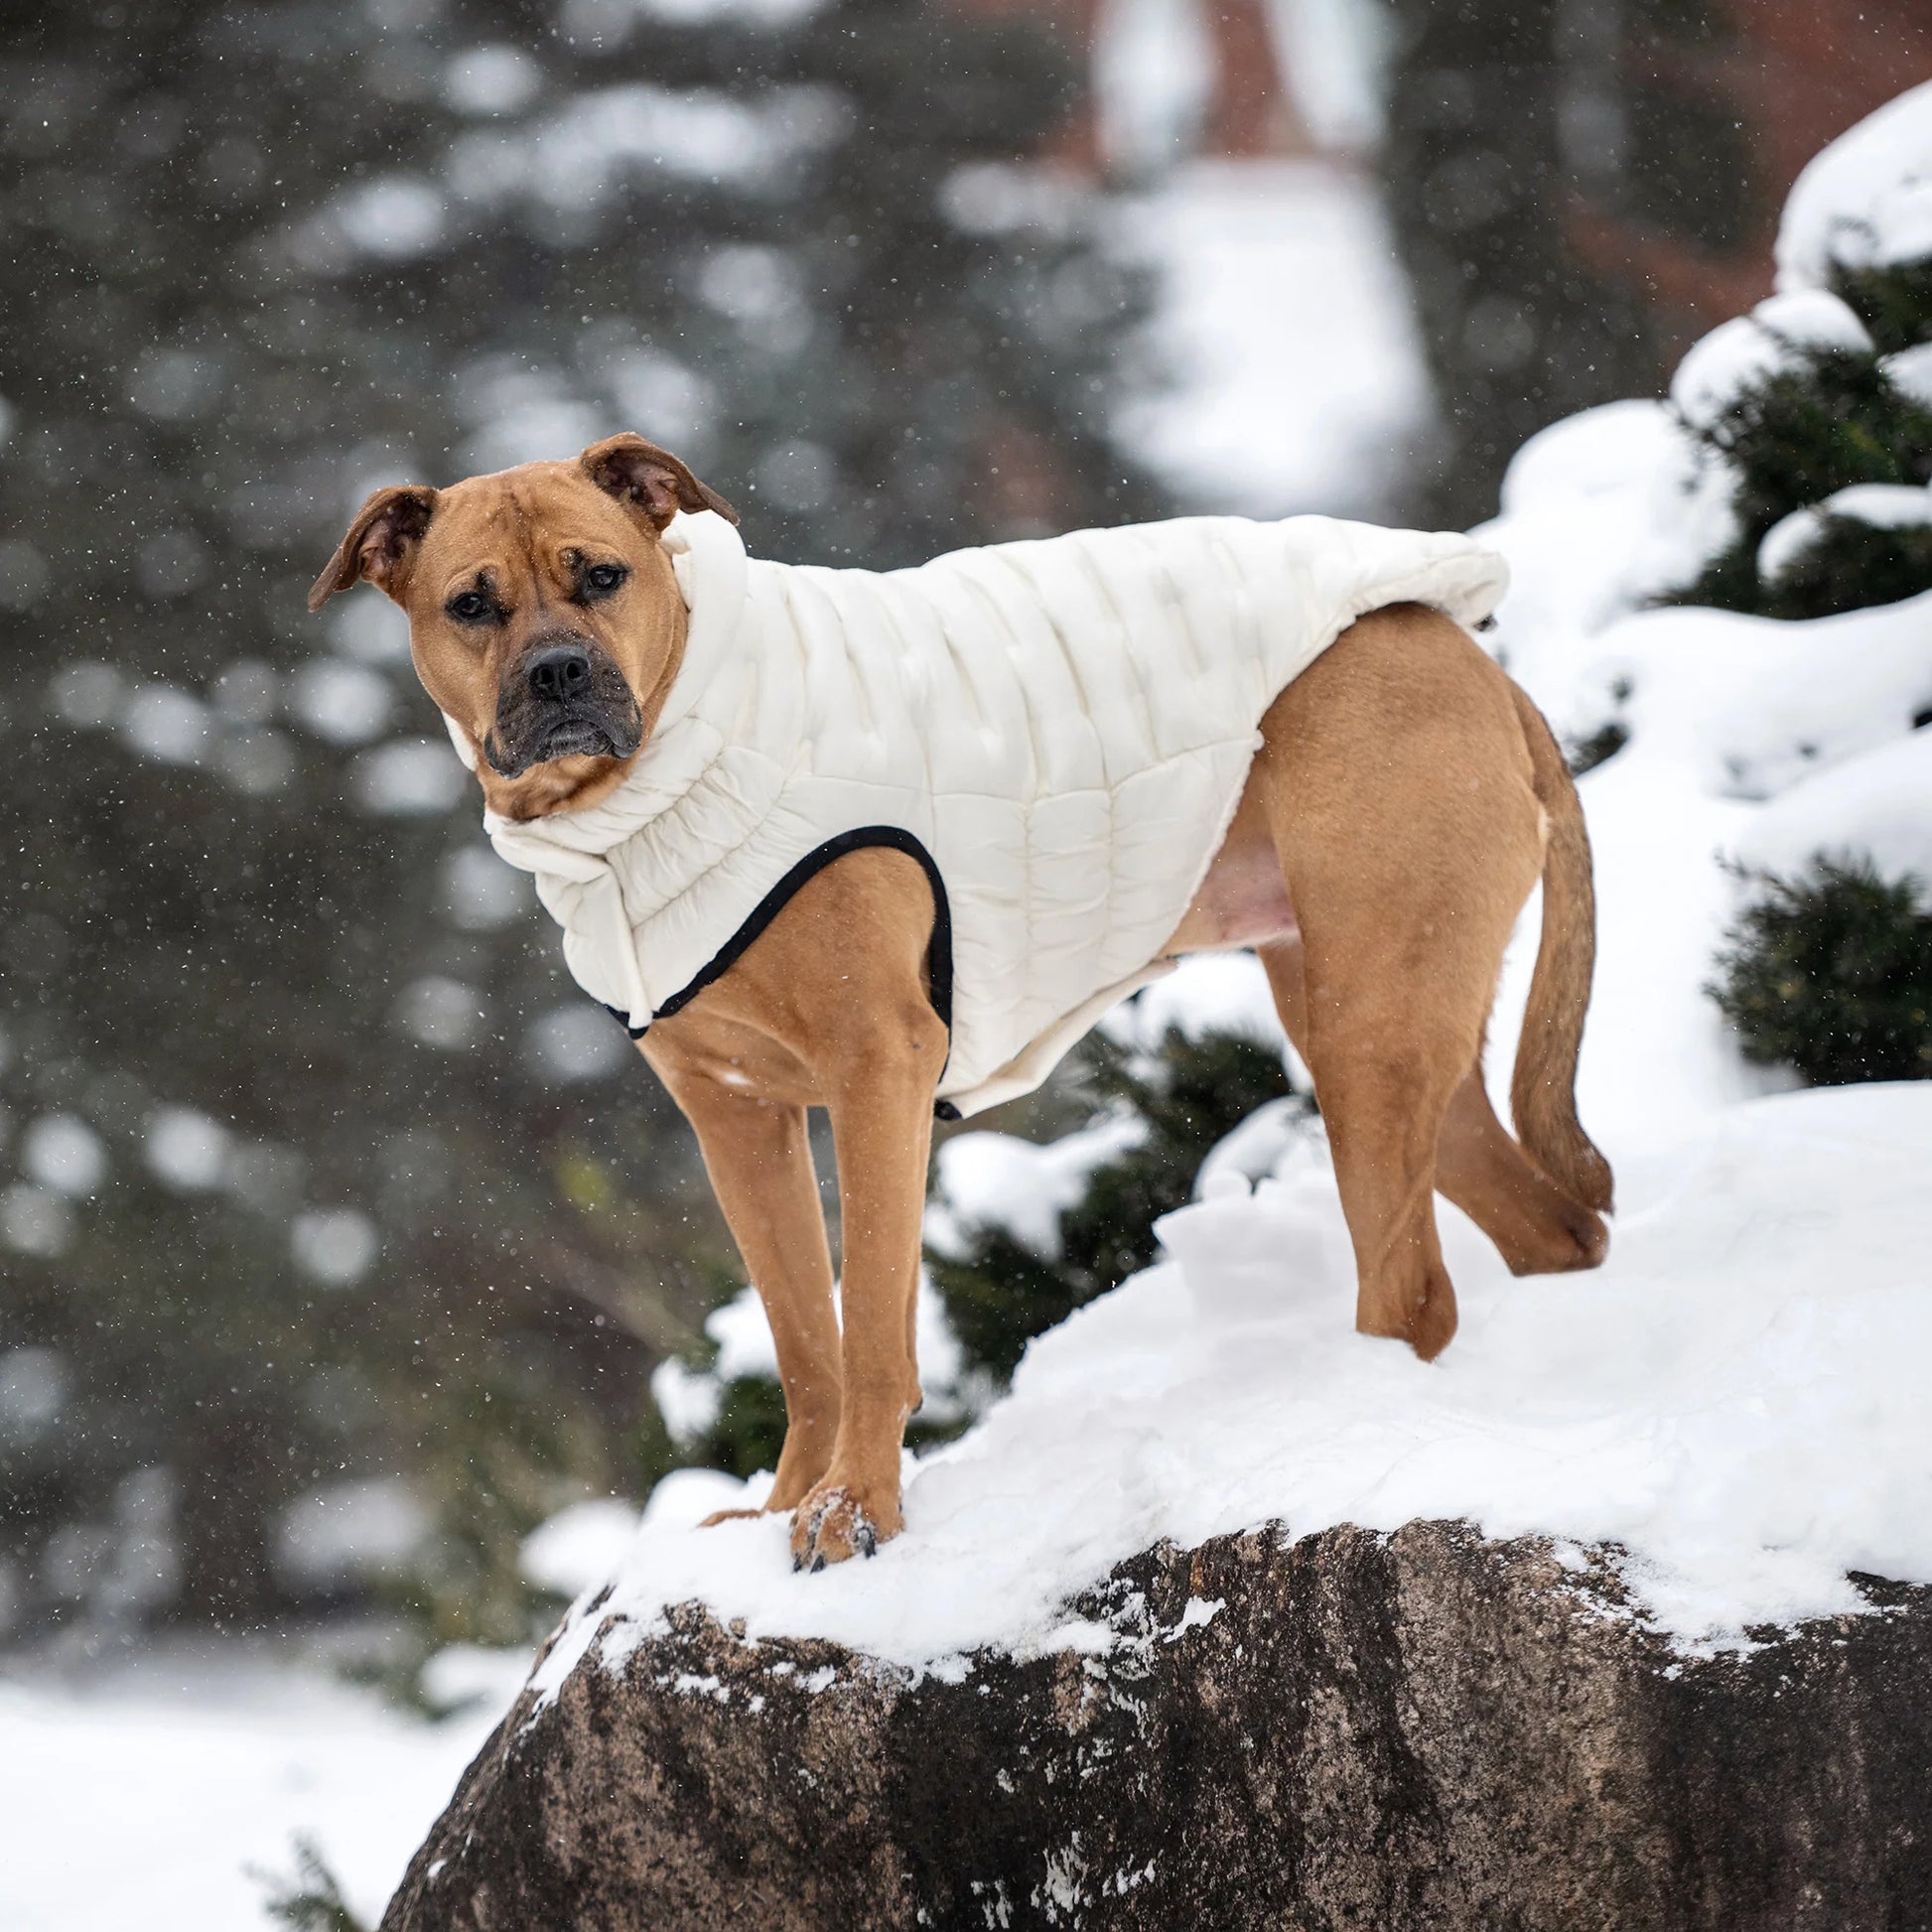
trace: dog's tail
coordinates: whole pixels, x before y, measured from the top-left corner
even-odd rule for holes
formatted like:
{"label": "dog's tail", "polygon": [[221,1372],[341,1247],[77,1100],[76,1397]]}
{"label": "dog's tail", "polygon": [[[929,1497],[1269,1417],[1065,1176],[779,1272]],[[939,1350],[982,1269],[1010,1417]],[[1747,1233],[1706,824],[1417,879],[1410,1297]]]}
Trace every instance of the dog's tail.
{"label": "dog's tail", "polygon": [[1575,1080],[1594,962],[1594,899],[1589,845],[1582,808],[1572,776],[1548,724],[1528,696],[1512,684],[1512,695],[1533,764],[1533,788],[1550,821],[1543,874],[1542,929],[1512,1079],[1511,1102],[1517,1135],[1525,1149],[1555,1182],[1590,1208],[1606,1213],[1612,1206],[1613,1178],[1609,1165],[1585,1133],[1576,1110]]}

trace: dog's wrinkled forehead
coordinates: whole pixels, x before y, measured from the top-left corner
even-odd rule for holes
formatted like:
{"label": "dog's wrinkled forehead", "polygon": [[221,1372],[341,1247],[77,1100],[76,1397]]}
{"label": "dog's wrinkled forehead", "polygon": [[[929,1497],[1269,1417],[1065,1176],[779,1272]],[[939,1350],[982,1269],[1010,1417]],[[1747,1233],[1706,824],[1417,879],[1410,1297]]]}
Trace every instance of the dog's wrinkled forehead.
{"label": "dog's wrinkled forehead", "polygon": [[308,595],[309,608],[318,612],[331,597],[368,580],[397,602],[421,609],[416,593],[426,555],[450,565],[451,546],[478,542],[493,511],[538,530],[585,518],[622,547],[651,546],[678,512],[709,510],[736,522],[736,511],[677,458],[629,431],[588,447],[575,462],[540,462],[467,481],[440,491],[420,484],[391,484],[375,490],[364,502]]}
{"label": "dog's wrinkled forehead", "polygon": [[416,586],[424,603],[437,606],[475,580],[485,579],[498,594],[513,592],[539,579],[564,583],[591,558],[631,559],[655,539],[619,504],[572,466],[559,464],[470,479],[441,492],[435,514],[424,534]]}

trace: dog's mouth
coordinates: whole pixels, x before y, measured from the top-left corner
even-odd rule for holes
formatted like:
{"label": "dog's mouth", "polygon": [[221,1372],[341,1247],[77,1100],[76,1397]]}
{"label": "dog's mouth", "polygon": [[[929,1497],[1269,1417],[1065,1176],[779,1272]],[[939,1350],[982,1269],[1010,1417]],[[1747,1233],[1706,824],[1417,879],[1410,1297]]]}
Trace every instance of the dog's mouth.
{"label": "dog's mouth", "polygon": [[519,720],[521,728],[510,735],[496,730],[484,740],[483,752],[492,769],[505,778],[513,778],[534,767],[564,758],[582,756],[626,759],[637,751],[641,736],[633,704],[628,719],[615,719],[602,709],[566,708],[549,717]]}

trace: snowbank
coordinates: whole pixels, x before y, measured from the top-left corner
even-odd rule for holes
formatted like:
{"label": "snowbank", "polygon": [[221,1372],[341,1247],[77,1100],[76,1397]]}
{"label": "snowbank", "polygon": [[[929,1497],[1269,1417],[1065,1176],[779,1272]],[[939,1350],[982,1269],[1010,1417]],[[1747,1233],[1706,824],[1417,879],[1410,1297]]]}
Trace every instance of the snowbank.
{"label": "snowbank", "polygon": [[77,1692],[0,1682],[0,1807],[11,1855],[0,1860],[0,1923],[10,1932],[122,1932],[133,1926],[195,1927],[198,1932],[260,1932],[268,1886],[255,1870],[283,1880],[294,1874],[293,1843],[299,1835],[316,1843],[355,1911],[372,1925],[409,1857],[515,1689],[497,1663],[487,1710],[432,1726],[323,1676],[246,1661],[232,1644],[201,1661],[166,1650]]}
{"label": "snowbank", "polygon": [[1136,1550],[1279,1520],[1288,1536],[1347,1523],[1391,1531],[1414,1517],[1467,1517],[1498,1538],[1537,1531],[1630,1546],[1629,1578],[1658,1623],[1690,1641],[1739,1633],[1745,1625],[1860,1607],[1847,1571],[1932,1579],[1932,1467],[1928,1463],[1921,1367],[1931,1343],[1932,1085],[1788,1094],[1733,1108],[1624,1160],[1617,1247],[1593,1277],[1513,1282],[1480,1234],[1446,1205],[1446,1247],[1464,1310],[1461,1335],[1438,1364],[1352,1332],[1353,1276],[1345,1229],[1319,1143],[1298,1137],[1276,1175],[1252,1194],[1233,1177],[1162,1226],[1173,1261],[1134,1279],[1032,1345],[1007,1399],[961,1442],[907,1466],[906,1534],[870,1562],[794,1577],[780,1518],[694,1529],[699,1516],[763,1492],[707,1471],[660,1485],[608,1598],[577,1614],[538,1675],[554,1688],[615,1613],[603,1654],[615,1659],[671,1603],[698,1598],[754,1635],[825,1636],[902,1664],[938,1668],[981,1645],[1031,1652],[1099,1640],[1089,1627],[1063,1624],[1059,1604]]}

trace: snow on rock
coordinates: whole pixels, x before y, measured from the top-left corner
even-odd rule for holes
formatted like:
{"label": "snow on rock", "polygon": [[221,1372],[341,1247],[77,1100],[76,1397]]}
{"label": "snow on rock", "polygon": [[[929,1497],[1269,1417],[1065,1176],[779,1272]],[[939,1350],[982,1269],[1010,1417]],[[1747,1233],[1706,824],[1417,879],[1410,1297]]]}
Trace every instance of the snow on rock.
{"label": "snow on rock", "polygon": [[1926,82],[1888,102],[1819,153],[1800,174],[1785,205],[1776,245],[1779,291],[1809,290],[1827,285],[1835,265],[1856,266],[1903,261],[1932,254],[1932,82]]}
{"label": "snow on rock", "polygon": [[1077,1603],[1035,1657],[983,1653],[935,1671],[901,1672],[824,1642],[743,1638],[687,1603],[631,1651],[621,1675],[584,1667],[551,1702],[520,1699],[414,1859],[383,1922],[389,1932],[559,1925],[1054,1926],[1157,1932],[1195,1926],[1356,1926],[1396,1932],[1498,1926],[1699,1932],[1742,1894],[1756,1926],[1862,1926],[1932,1886],[1922,1825],[1929,1733],[1917,1687],[1932,1667],[1932,1592],[1873,1587],[1889,1613],[1819,1621],[1736,1654],[1689,1659],[1630,1620],[1619,1577],[1600,1559],[1538,1540],[1487,1543],[1457,1524],[1416,1522],[1389,1536],[1347,1527],[1284,1544],[1271,1529],[1138,1553]]}
{"label": "snow on rock", "polygon": [[1353,1276],[1347,1233],[1319,1145],[1303,1140],[1259,1190],[1194,1204],[1162,1224],[1172,1259],[1089,1306],[1030,1347],[1010,1396],[961,1441],[907,1465],[906,1532],[871,1562],[795,1577],[781,1518],[694,1527],[702,1514],[763,1493],[711,1472],[660,1485],[607,1594],[582,1602],[538,1673],[539,1690],[558,1686],[613,1616],[607,1661],[661,1624],[664,1606],[697,1599],[753,1636],[824,1637],[913,1668],[986,1646],[1038,1655],[1060,1640],[1063,1602],[1134,1551],[1278,1521],[1295,1537],[1346,1522],[1390,1531],[1415,1518],[1464,1517],[1495,1538],[1540,1532],[1630,1547],[1628,1579],[1651,1617],[1689,1643],[1735,1635],[1746,1624],[1859,1608],[1848,1570],[1932,1579],[1932,1478],[1923,1424],[1921,1366],[1932,1332],[1924,1257],[1932,1245],[1932,1084],[1778,1096],[1728,1110],[1624,1156],[1617,1245],[1595,1276],[1513,1282],[1481,1235],[1446,1206],[1444,1239],[1464,1308],[1461,1336],[1436,1365],[1352,1331]]}

